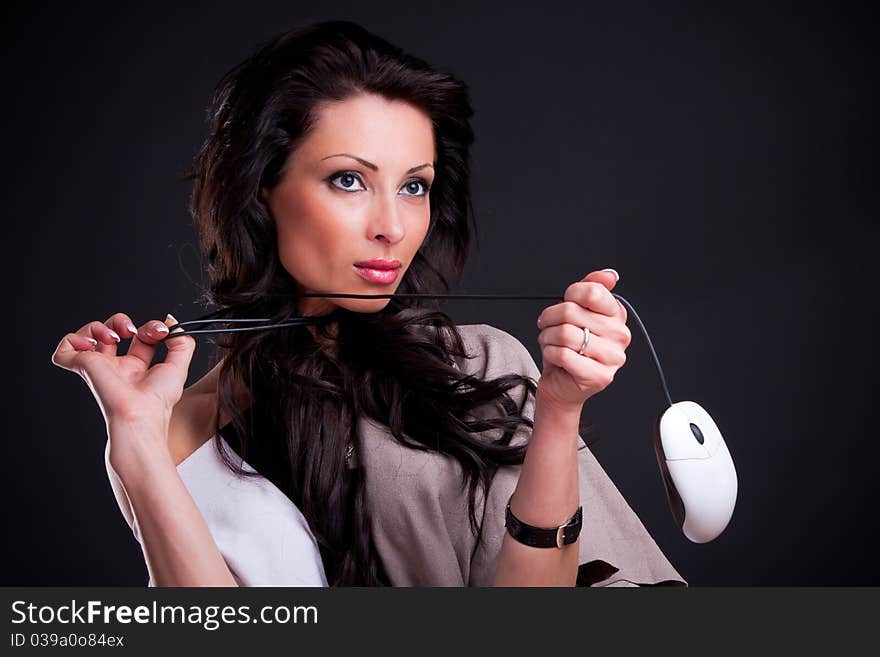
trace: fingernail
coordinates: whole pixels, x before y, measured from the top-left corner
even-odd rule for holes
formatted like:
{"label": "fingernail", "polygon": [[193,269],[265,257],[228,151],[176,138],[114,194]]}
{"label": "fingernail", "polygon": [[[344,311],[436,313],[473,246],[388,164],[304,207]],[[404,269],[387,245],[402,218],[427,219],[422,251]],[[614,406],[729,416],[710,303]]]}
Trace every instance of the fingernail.
{"label": "fingernail", "polygon": [[608,271],[612,272],[615,276],[617,281],[619,281],[620,277],[618,273],[615,269],[611,268],[606,268],[601,271]]}
{"label": "fingernail", "polygon": [[84,338],[91,343],[92,343],[93,346],[97,345],[97,340],[94,340],[96,339],[89,337]]}
{"label": "fingernail", "polygon": [[167,326],[161,324],[156,326],[155,331],[159,333],[167,333],[169,330]]}
{"label": "fingernail", "polygon": [[120,342],[121,340],[120,336],[114,331],[110,328],[109,332],[111,336],[116,342]]}
{"label": "fingernail", "polygon": [[[169,322],[173,325],[179,323],[174,316],[168,313],[166,317],[166,323]],[[183,332],[183,327],[178,327],[173,330],[174,333]]]}
{"label": "fingernail", "polygon": [[136,334],[137,334],[137,329],[134,325],[130,323],[126,325],[126,327],[131,333]]}

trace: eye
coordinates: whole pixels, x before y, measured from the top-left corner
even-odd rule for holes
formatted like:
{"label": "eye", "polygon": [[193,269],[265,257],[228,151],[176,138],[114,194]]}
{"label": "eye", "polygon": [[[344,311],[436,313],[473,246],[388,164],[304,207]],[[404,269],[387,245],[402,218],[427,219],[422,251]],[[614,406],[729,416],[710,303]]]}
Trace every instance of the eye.
{"label": "eye", "polygon": [[[357,173],[349,171],[341,171],[331,175],[327,180],[329,182],[335,187],[344,191],[354,191],[357,189],[353,186],[355,181],[361,181],[360,177]],[[342,184],[338,185],[332,182],[338,178]]]}
{"label": "eye", "polygon": [[[363,181],[358,173],[351,171],[341,171],[333,174],[326,179],[334,188],[349,192],[354,191],[360,191],[354,184],[359,181],[363,186]],[[429,192],[431,185],[423,178],[416,178],[405,183],[403,188],[411,192],[404,195],[413,196],[425,196]],[[362,186],[361,190],[366,190]],[[421,188],[421,193],[418,192]],[[339,182],[333,182],[338,180]]]}
{"label": "eye", "polygon": [[420,193],[406,194],[413,196],[426,196],[430,189],[430,186],[426,180],[422,178],[418,178],[408,181],[404,186],[405,189],[412,190],[412,186],[416,186],[416,191],[418,191],[418,186],[420,185],[424,192]]}

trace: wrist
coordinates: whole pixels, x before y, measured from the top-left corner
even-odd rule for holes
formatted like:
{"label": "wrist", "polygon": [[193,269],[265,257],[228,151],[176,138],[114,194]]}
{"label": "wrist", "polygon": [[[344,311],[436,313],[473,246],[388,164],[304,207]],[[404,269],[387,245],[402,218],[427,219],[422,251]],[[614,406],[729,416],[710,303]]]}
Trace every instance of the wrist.
{"label": "wrist", "polygon": [[580,534],[582,523],[582,507],[578,506],[577,510],[569,517],[560,523],[547,526],[538,526],[526,523],[517,516],[512,509],[513,494],[506,507],[505,526],[512,537],[521,543],[533,547],[546,548],[555,547],[560,549],[575,542]]}
{"label": "wrist", "polygon": [[536,398],[536,414],[538,413],[537,409],[540,408],[558,417],[577,417],[579,421],[585,401],[575,403],[563,402],[557,400],[547,393],[539,385],[537,389]]}
{"label": "wrist", "polygon": [[129,491],[138,491],[144,486],[152,488],[152,483],[166,474],[176,471],[174,460],[168,452],[157,451],[153,452],[136,453],[126,453],[115,461],[110,462],[125,487]]}
{"label": "wrist", "polygon": [[167,442],[167,433],[115,428],[111,428],[109,432],[110,446],[109,461],[113,468],[124,482],[142,474],[147,473],[156,467],[163,467],[174,464]]}

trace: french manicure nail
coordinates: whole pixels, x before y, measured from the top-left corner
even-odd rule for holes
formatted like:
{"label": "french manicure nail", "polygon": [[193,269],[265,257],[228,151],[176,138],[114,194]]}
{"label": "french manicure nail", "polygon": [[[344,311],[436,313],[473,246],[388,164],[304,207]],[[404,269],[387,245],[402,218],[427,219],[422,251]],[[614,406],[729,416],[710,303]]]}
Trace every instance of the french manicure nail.
{"label": "french manicure nail", "polygon": [[114,331],[110,328],[109,332],[111,336],[116,342],[120,342],[121,340],[120,336]]}
{"label": "french manicure nail", "polygon": [[619,281],[620,277],[618,273],[615,269],[611,268],[606,268],[601,271],[608,271],[612,272],[615,276],[617,281]]}
{"label": "french manicure nail", "polygon": [[126,327],[131,333],[137,334],[137,328],[132,324],[127,324]]}
{"label": "french manicure nail", "polygon": [[167,333],[169,330],[167,326],[163,325],[158,325],[155,330],[159,333]]}
{"label": "french manicure nail", "polygon": [[[179,323],[174,316],[169,313],[166,318],[166,322],[170,322],[173,326],[174,325]],[[184,329],[182,327],[178,327],[173,330],[173,333],[178,333],[183,332]]]}
{"label": "french manicure nail", "polygon": [[92,343],[93,346],[97,345],[97,340],[94,340],[96,339],[89,337],[84,338],[91,343]]}

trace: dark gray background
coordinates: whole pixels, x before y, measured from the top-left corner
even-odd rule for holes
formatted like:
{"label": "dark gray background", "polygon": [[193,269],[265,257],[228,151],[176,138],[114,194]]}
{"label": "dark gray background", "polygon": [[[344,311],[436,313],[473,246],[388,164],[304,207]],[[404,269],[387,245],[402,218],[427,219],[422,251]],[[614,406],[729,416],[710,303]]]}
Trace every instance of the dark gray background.
{"label": "dark gray background", "polygon": [[[180,321],[203,312],[194,303],[199,270],[181,174],[204,135],[203,112],[216,80],[260,42],[295,24],[329,18],[352,19],[469,83],[475,104],[474,199],[482,240],[468,267],[462,293],[558,295],[594,268],[615,267],[622,275],[616,291],[632,302],[650,331],[675,399],[701,403],[718,422],[739,468],[738,506],[725,534],[707,545],[690,544],[672,523],[651,445],[652,425],[664,402],[648,349],[631,321],[635,339],[612,386],[588,402],[584,411],[602,436],[592,449],[670,560],[693,585],[879,584],[876,516],[877,424],[869,409],[874,397],[876,253],[875,26],[862,6],[836,3],[827,7],[660,6],[656,3],[539,3],[539,11],[486,3],[342,3],[257,2],[195,5],[150,3],[149,8],[38,5],[6,16],[3,43],[4,221],[7,367],[2,585],[142,585],[148,579],[140,550],[117,508],[104,469],[105,428],[99,409],[82,379],[49,363],[63,333],[124,310],[139,323],[173,312]],[[538,301],[456,302],[446,309],[460,323],[490,323],[518,336],[541,365],[534,320],[545,304]],[[197,350],[190,381],[204,373],[207,345]]]}

